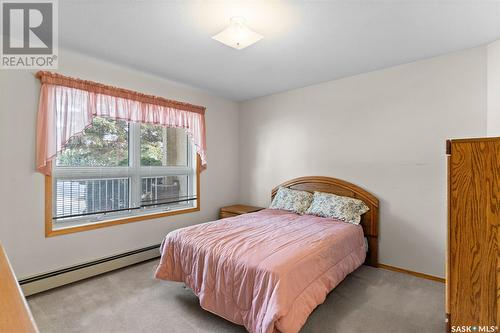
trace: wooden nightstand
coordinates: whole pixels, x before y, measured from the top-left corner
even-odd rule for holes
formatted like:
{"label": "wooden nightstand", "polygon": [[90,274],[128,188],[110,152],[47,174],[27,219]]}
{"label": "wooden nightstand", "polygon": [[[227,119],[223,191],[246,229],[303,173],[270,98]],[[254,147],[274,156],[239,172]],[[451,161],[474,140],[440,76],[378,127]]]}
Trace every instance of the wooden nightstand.
{"label": "wooden nightstand", "polygon": [[236,216],[243,214],[254,212],[264,209],[263,207],[259,207],[244,205],[233,205],[229,206],[223,207],[220,210],[220,219],[224,218]]}

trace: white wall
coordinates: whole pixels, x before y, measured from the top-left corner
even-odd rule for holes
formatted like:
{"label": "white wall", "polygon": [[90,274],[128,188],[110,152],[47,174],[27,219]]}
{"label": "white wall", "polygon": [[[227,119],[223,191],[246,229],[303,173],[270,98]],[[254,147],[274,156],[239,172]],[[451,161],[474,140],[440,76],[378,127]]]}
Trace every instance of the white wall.
{"label": "white wall", "polygon": [[0,212],[0,242],[5,246],[18,277],[23,277],[159,243],[167,232],[175,228],[215,219],[221,206],[238,201],[238,105],[195,89],[72,52],[61,50],[59,60],[60,66],[58,71],[64,74],[92,80],[178,100],[206,106],[208,167],[201,175],[201,212],[133,223],[67,235],[45,238],[44,233],[44,176],[34,172],[35,144],[35,129],[39,90],[39,84],[32,73],[27,71],[0,71]]}
{"label": "white wall", "polygon": [[488,89],[487,93],[488,101],[487,107],[488,111],[487,122],[487,135],[493,137],[500,137],[500,40],[499,40],[488,45],[487,50],[487,81]]}
{"label": "white wall", "polygon": [[240,107],[240,199],[248,204],[269,205],[270,190],[282,182],[295,177],[313,175],[332,176],[360,185],[378,197],[380,201],[380,262],[438,276],[444,276],[446,237],[446,167],[445,142],[446,138],[484,136],[486,132],[486,46],[452,54],[299,89],[245,102]]}
{"label": "white wall", "polygon": [[446,216],[446,160],[443,143],[450,137],[485,136],[487,124],[487,59],[490,73],[493,46],[477,48],[409,64],[307,87],[242,103],[238,114],[238,105],[199,90],[72,52],[61,50],[59,72],[205,106],[207,110],[208,169],[201,174],[201,212],[140,222],[50,238],[44,238],[44,193],[43,176],[34,172],[36,114],[38,101],[39,84],[30,71],[0,71],[0,210],[0,242],[6,247],[18,276],[23,277],[158,243],[171,229],[214,219],[220,206],[240,201],[248,204],[268,205],[271,188],[283,181],[303,175],[323,175],[341,178],[362,186],[380,198],[381,207],[380,262],[439,276],[444,276],[444,264]]}

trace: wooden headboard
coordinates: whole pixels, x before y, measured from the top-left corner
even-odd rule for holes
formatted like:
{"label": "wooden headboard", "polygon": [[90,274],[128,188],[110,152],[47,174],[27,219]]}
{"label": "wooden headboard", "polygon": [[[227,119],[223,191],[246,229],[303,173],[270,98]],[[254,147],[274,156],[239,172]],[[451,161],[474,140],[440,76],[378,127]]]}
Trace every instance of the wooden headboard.
{"label": "wooden headboard", "polygon": [[365,190],[351,183],[338,179],[328,177],[314,176],[297,178],[290,180],[274,188],[271,195],[272,200],[276,194],[279,187],[284,187],[298,190],[302,190],[312,192],[317,191],[336,194],[337,195],[346,196],[362,200],[371,209],[361,217],[361,222],[366,238],[367,236],[369,249],[365,264],[377,267],[378,263],[378,218],[379,202],[377,198]]}

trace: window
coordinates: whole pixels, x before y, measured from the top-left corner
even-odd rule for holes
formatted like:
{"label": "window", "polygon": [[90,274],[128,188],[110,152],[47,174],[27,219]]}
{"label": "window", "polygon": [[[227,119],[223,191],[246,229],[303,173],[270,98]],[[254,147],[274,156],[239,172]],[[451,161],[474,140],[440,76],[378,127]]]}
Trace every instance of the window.
{"label": "window", "polygon": [[52,176],[47,184],[50,188],[49,198],[51,211],[48,235],[79,231],[93,228],[198,210],[199,205],[197,189],[199,169],[195,152],[184,129],[170,128],[155,125],[141,124],[96,117],[90,126],[80,135],[72,138],[58,155],[53,167]]}

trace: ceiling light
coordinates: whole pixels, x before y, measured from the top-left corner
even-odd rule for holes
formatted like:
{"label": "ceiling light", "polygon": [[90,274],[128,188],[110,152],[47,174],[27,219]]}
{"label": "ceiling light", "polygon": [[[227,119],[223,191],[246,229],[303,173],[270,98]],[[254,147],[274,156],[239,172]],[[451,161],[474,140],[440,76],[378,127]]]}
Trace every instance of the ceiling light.
{"label": "ceiling light", "polygon": [[240,50],[245,48],[257,42],[263,38],[261,35],[253,31],[246,26],[244,18],[240,17],[234,17],[230,19],[230,25],[225,29],[216,35],[212,37],[214,39],[226,45],[234,48]]}

